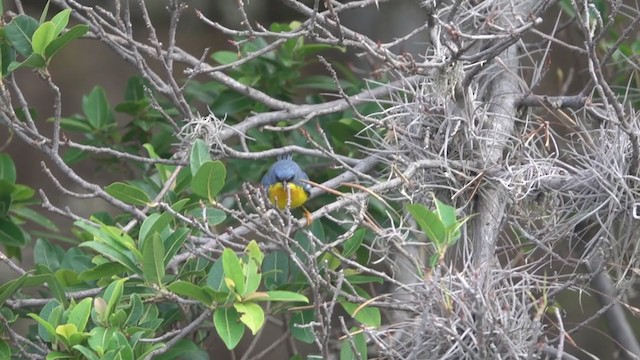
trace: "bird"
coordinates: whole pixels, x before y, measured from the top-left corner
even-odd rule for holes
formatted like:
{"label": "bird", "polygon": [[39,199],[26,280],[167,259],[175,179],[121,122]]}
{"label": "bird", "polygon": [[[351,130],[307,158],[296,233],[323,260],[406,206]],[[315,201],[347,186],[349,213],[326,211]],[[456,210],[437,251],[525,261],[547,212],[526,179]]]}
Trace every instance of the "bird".
{"label": "bird", "polygon": [[[281,209],[290,208],[297,208],[301,206],[308,200],[310,193],[311,185],[305,181],[309,180],[308,176],[297,163],[293,160],[291,155],[286,155],[280,157],[269,169],[260,182],[266,190],[271,203]],[[305,217],[308,212],[303,207],[305,211]]]}

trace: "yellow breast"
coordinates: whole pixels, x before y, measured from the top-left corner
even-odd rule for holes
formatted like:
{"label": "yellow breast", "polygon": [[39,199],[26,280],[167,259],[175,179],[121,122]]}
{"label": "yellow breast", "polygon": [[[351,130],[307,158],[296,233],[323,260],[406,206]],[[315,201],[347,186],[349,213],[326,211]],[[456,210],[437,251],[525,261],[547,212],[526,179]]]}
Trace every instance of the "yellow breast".
{"label": "yellow breast", "polygon": [[[292,183],[287,183],[288,191],[283,185],[283,183],[279,182],[270,186],[268,192],[270,201],[274,204],[280,209],[284,209],[289,202],[290,208],[296,208],[300,206],[306,202],[308,196],[302,187],[296,184]],[[290,203],[288,198],[289,194],[291,197]]]}

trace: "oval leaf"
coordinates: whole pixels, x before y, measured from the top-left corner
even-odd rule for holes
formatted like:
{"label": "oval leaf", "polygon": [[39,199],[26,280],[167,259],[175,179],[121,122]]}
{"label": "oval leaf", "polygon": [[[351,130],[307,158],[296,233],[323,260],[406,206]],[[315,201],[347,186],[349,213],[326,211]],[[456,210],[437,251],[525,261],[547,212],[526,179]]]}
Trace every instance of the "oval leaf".
{"label": "oval leaf", "polygon": [[147,205],[150,201],[150,199],[145,192],[138,188],[125,183],[120,182],[116,182],[106,187],[105,190],[108,194],[119,200],[131,205]]}
{"label": "oval leaf", "polygon": [[228,349],[231,350],[235,348],[243,336],[245,330],[244,326],[240,321],[240,316],[234,308],[219,308],[215,310],[213,318],[216,331],[225,344]]}
{"label": "oval leaf", "polygon": [[191,183],[193,192],[197,195],[201,197],[209,200],[209,202],[214,203],[216,196],[224,186],[226,175],[226,170],[223,164],[219,161],[205,161],[200,167],[194,176]]}

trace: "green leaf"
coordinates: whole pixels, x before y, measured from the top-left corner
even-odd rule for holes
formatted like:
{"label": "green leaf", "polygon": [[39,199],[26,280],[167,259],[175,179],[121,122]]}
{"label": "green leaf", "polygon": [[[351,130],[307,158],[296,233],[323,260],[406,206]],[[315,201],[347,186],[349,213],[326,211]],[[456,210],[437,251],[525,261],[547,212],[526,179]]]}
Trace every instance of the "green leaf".
{"label": "green leaf", "polygon": [[225,344],[228,349],[231,350],[235,348],[244,334],[245,329],[244,325],[240,322],[240,314],[233,308],[217,308],[214,313],[213,317],[214,325],[218,334]]}
{"label": "green leaf", "polygon": [[145,242],[143,250],[143,261],[142,266],[144,278],[146,281],[162,285],[162,280],[165,276],[164,255],[164,246],[162,240],[156,232],[149,240]]}
{"label": "green leaf", "polygon": [[20,54],[26,57],[32,54],[32,47],[31,40],[34,33],[38,27],[38,21],[35,19],[26,15],[17,15],[5,28],[5,36],[13,45]]}
{"label": "green leaf", "polygon": [[242,296],[245,295],[245,277],[243,273],[242,265],[238,257],[233,250],[229,248],[225,248],[222,255],[222,263],[224,271],[225,278],[232,281],[235,292]]}
{"label": "green leaf", "polygon": [[60,264],[64,255],[64,250],[59,246],[53,244],[47,240],[39,238],[36,241],[34,248],[34,262],[37,264],[42,264],[53,270],[56,270],[60,268]]}
{"label": "green leaf", "polygon": [[4,153],[0,153],[0,180],[4,180],[11,184],[15,184],[16,180],[16,170],[15,165],[12,159],[9,155]]}
{"label": "green leaf", "polygon": [[346,338],[342,341],[340,353],[340,360],[352,360],[367,359],[367,348],[366,339],[364,333],[359,329],[353,326],[350,330],[351,336]]}
{"label": "green leaf", "polygon": [[[185,339],[181,339],[166,352],[153,358],[155,360],[174,360],[178,359],[201,360],[210,360],[208,353],[201,348],[190,340]],[[137,359],[146,359],[142,356]]]}
{"label": "green leaf", "polygon": [[446,204],[442,202],[435,198],[436,212],[439,218],[443,224],[445,228],[449,228],[455,225],[457,221],[456,220],[456,209],[453,207]]}
{"label": "green leaf", "polygon": [[[7,342],[2,339],[0,339],[0,359],[11,359],[11,349],[7,343]],[[0,7],[2,6],[0,1]]]}
{"label": "green leaf", "polygon": [[26,315],[28,316],[35,320],[45,331],[51,340],[56,338],[56,333],[55,329],[49,322],[37,315],[33,313],[30,313]]}
{"label": "green leaf", "polygon": [[212,54],[211,58],[217,62],[223,65],[226,65],[235,61],[238,59],[238,55],[236,52],[226,51],[219,51]]}
{"label": "green leaf", "polygon": [[164,260],[164,265],[166,266],[179,250],[184,243],[188,236],[190,231],[188,228],[177,228],[164,242],[165,251]]}
{"label": "green leaf", "polygon": [[167,286],[168,290],[178,295],[182,296],[186,296],[199,301],[206,305],[210,305],[213,299],[200,287],[190,282],[184,281],[179,280],[172,283]]}
{"label": "green leaf", "polygon": [[310,303],[306,296],[294,292],[278,290],[272,290],[266,292],[268,298],[260,300],[273,301],[299,302]]}
{"label": "green leaf", "polygon": [[20,289],[29,276],[29,274],[24,274],[18,278],[5,283],[0,287],[0,306],[2,306],[8,298],[14,294],[18,289]]}
{"label": "green leaf", "polygon": [[[346,312],[356,320],[365,325],[376,328],[380,327],[381,323],[381,317],[380,310],[377,308],[369,306],[360,306],[362,305],[342,300],[339,302]],[[368,300],[371,297],[365,291],[357,287],[353,287],[358,295]]]}
{"label": "green leaf", "polygon": [[192,216],[199,221],[205,221],[210,226],[214,226],[219,224],[223,222],[226,218],[226,213],[219,209],[207,207],[203,209],[198,208],[191,210],[188,214]]}
{"label": "green leaf", "polygon": [[114,123],[114,118],[109,105],[105,90],[99,86],[95,86],[88,96],[83,96],[82,103],[83,111],[92,127],[97,130],[103,129],[107,126]]}
{"label": "green leaf", "polygon": [[12,202],[13,204],[12,194],[16,188],[16,186],[6,180],[0,179],[0,218],[4,218],[8,216],[8,213],[11,208]]}
{"label": "green leaf", "polygon": [[223,263],[222,259],[217,259],[219,260],[215,261],[208,274],[207,279],[207,285],[216,291],[223,292],[228,292],[229,290],[224,280],[224,272]]}
{"label": "green leaf", "polygon": [[[291,316],[289,320],[289,328],[294,338],[305,343],[309,344],[313,343],[315,339],[315,335],[311,326],[309,326],[309,323],[316,321],[315,316],[314,310],[302,310],[300,311],[294,311]],[[303,324],[303,327],[299,326]]]}
{"label": "green leaf", "polygon": [[147,239],[155,233],[160,234],[169,224],[173,220],[173,216],[169,213],[166,212],[161,214],[159,213],[153,213],[146,218],[143,222],[140,228],[139,235],[140,244],[144,244]]}
{"label": "green leaf", "polygon": [[83,36],[88,32],[89,28],[88,26],[83,24],[79,24],[74,26],[62,35],[56,38],[50,42],[45,51],[45,58],[50,59],[60,50],[70,42]]}
{"label": "green leaf", "polygon": [[104,189],[110,195],[119,200],[131,205],[139,205],[144,206],[151,202],[150,198],[148,196],[145,192],[138,188],[128,184],[120,182],[115,182]]}
{"label": "green leaf", "polygon": [[88,297],[83,299],[79,303],[74,306],[69,315],[67,323],[74,325],[77,329],[78,332],[82,332],[85,330],[91,311],[92,304],[93,298]]}
{"label": "green leaf", "polygon": [[19,68],[27,67],[36,68],[42,68],[46,67],[46,63],[40,54],[33,53],[25,60],[21,62],[14,61],[9,64],[7,71],[11,72]]}
{"label": "green leaf", "polygon": [[344,242],[342,255],[346,258],[348,258],[356,252],[361,245],[365,234],[365,229],[357,229],[351,237]]}
{"label": "green leaf", "polygon": [[260,267],[255,260],[250,259],[243,267],[245,278],[244,290],[244,294],[251,294],[255,292],[259,287],[262,279],[262,275],[260,272]]}
{"label": "green leaf", "polygon": [[424,206],[420,204],[412,204],[407,206],[408,210],[429,239],[432,242],[437,245],[443,245],[446,241],[446,233],[444,225],[436,213],[429,210]]}
{"label": "green leaf", "polygon": [[98,280],[104,278],[108,278],[115,275],[121,274],[127,271],[127,267],[126,267],[119,263],[109,262],[107,263],[101,264],[90,269],[83,271],[78,275],[78,279],[82,281],[87,281]]}
{"label": "green leaf", "polygon": [[37,274],[48,276],[46,281],[53,296],[62,306],[67,307],[68,302],[63,286],[58,280],[53,272],[46,265],[42,264],[36,264],[36,268]]}
{"label": "green leaf", "polygon": [[192,191],[197,195],[207,200],[211,203],[215,203],[215,197],[224,186],[226,175],[226,170],[223,164],[219,161],[205,161],[201,166],[193,177],[191,185],[192,185]]}
{"label": "green leaf", "polygon": [[141,272],[134,260],[131,259],[128,255],[117,249],[116,249],[109,245],[95,241],[88,241],[80,244],[79,247],[87,247],[92,249],[98,253],[113,261],[115,261],[123,265],[130,271],[134,273],[141,273]]}
{"label": "green leaf", "polygon": [[261,266],[264,259],[264,255],[260,249],[259,245],[258,244],[255,240],[251,240],[245,249],[245,253],[247,253],[250,259],[254,261],[256,265]]}
{"label": "green leaf", "polygon": [[[157,170],[161,180],[164,184],[167,181],[175,169],[175,166],[171,166],[163,164],[155,163],[154,165]],[[160,159],[160,156],[156,152],[152,144],[146,143],[142,145],[147,151],[151,159]]]}
{"label": "green leaf", "polygon": [[107,302],[107,306],[104,315],[104,319],[107,319],[114,313],[117,306],[120,302],[124,289],[124,284],[127,280],[126,277],[125,279],[121,279],[110,284],[105,291],[104,297]]}
{"label": "green leaf", "polygon": [[24,207],[22,208],[12,209],[12,213],[17,216],[23,219],[28,220],[50,231],[54,231],[55,232],[59,231],[59,230],[55,223],[48,218],[39,214],[39,213],[30,208]]}
{"label": "green leaf", "polygon": [[93,351],[85,346],[79,344],[72,347],[74,349],[79,352],[88,360],[101,360],[99,356]]}
{"label": "green leaf", "polygon": [[203,164],[208,161],[211,161],[211,157],[209,153],[209,148],[205,142],[200,139],[196,139],[193,144],[191,148],[190,157],[190,168],[192,176],[196,176],[195,175]]}
{"label": "green leaf", "polygon": [[42,24],[37,28],[32,37],[32,44],[33,52],[40,55],[44,58],[45,54],[45,49],[53,39],[57,36],[56,31],[56,26],[52,21],[47,21]]}
{"label": "green leaf", "polygon": [[251,302],[245,303],[234,303],[234,307],[240,315],[240,321],[246,325],[254,336],[258,332],[263,325],[265,321],[265,317],[264,310],[260,306],[256,304]]}
{"label": "green leaf", "polygon": [[[16,53],[15,49],[5,42],[1,42],[0,45],[0,56],[1,68],[2,78],[9,74],[8,67],[10,63],[14,62],[16,57]],[[0,4],[2,3],[0,0]]]}
{"label": "green leaf", "polygon": [[26,239],[24,234],[20,228],[9,218],[0,218],[0,244],[7,246],[23,247],[26,243]]}
{"label": "green leaf", "polygon": [[55,36],[53,37],[56,37],[65,29],[68,24],[69,18],[71,13],[71,9],[64,9],[57,14],[51,19],[51,23],[55,24]]}
{"label": "green leaf", "polygon": [[272,290],[287,283],[289,275],[289,259],[286,253],[282,251],[274,251],[266,256],[262,264],[262,268],[264,283],[267,289]]}

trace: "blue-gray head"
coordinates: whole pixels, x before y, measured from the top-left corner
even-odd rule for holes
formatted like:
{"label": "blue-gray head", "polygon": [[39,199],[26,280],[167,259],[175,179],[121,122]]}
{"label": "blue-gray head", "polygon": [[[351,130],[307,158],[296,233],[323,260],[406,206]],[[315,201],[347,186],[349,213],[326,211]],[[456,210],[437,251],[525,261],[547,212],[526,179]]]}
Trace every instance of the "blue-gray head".
{"label": "blue-gray head", "polygon": [[290,155],[281,157],[274,163],[263,177],[261,182],[264,187],[267,188],[272,185],[279,182],[284,183],[294,183],[304,188],[309,193],[311,186],[307,183],[300,181],[309,179],[307,175],[294,160],[293,161]]}

